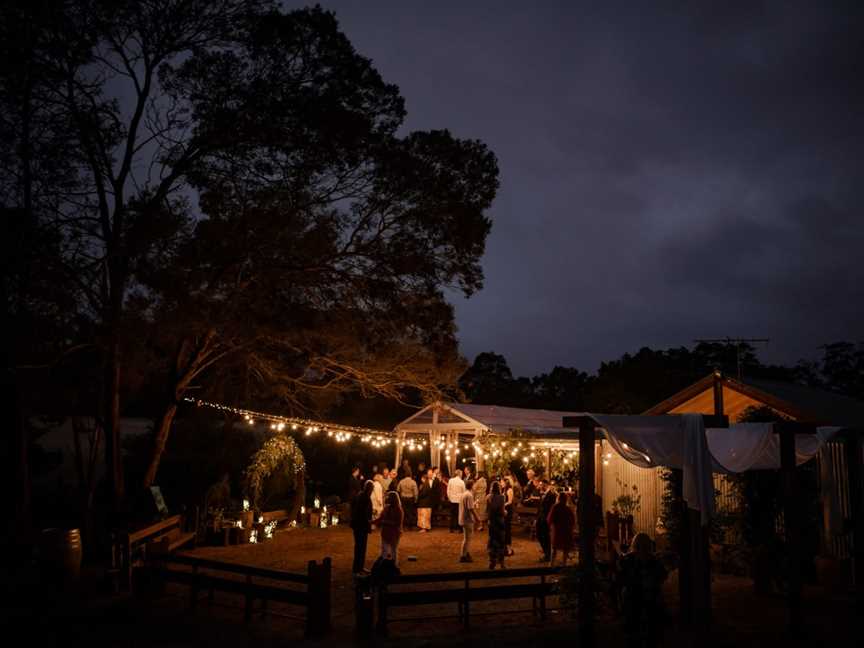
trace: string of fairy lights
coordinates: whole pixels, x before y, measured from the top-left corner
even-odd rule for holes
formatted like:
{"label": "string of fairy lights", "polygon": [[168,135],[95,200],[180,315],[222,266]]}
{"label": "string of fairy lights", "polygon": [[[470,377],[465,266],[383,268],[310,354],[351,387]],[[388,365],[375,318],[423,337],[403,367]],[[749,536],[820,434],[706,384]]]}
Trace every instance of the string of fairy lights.
{"label": "string of fairy lights", "polygon": [[[305,436],[325,436],[339,443],[356,440],[377,448],[393,445],[398,442],[393,432],[364,427],[315,420],[306,418],[267,413],[199,399],[186,398],[185,401],[200,407],[204,407],[230,413],[242,417],[246,424],[253,426],[262,423],[268,423],[271,430],[280,432],[288,430],[294,432],[301,433]],[[403,449],[414,450],[426,448],[428,444],[426,439],[413,436],[403,441]]]}
{"label": "string of fairy lights", "polygon": [[[242,417],[247,425],[252,426],[268,422],[271,430],[281,432],[288,430],[310,437],[320,434],[338,443],[344,443],[355,440],[377,448],[401,444],[402,449],[409,452],[422,451],[433,447],[439,450],[448,461],[452,458],[466,460],[466,453],[473,449],[475,459],[509,457],[513,460],[521,460],[524,465],[543,460],[547,452],[561,453],[564,465],[578,465],[579,449],[571,443],[507,439],[500,435],[488,433],[475,437],[470,443],[450,439],[443,435],[430,443],[427,433],[422,432],[409,435],[399,441],[396,432],[262,412],[194,398],[185,398],[184,401],[195,405],[230,413]],[[603,465],[608,465],[612,455],[611,451],[601,454]],[[628,451],[627,444],[623,444]]]}

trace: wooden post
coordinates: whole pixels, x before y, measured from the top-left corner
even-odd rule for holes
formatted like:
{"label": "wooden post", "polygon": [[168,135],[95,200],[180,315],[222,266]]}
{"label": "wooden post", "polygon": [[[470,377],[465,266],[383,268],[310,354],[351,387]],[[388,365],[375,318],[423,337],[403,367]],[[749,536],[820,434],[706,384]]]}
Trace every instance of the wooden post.
{"label": "wooden post", "polygon": [[799,632],[802,626],[801,585],[800,517],[798,513],[799,501],[796,474],[795,443],[795,429],[790,426],[779,426],[780,442],[781,468],[784,496],[784,522],[786,545],[788,560],[788,586],[789,630],[794,633]]}
{"label": "wooden post", "polygon": [[378,589],[378,619],[376,629],[377,633],[387,636],[387,585],[381,585]]}
{"label": "wooden post", "polygon": [[595,422],[587,417],[581,419],[579,423],[580,471],[580,489],[578,505],[580,536],[580,570],[581,578],[579,598],[579,646],[585,648],[593,648],[595,636],[594,581],[594,540],[596,523],[593,513],[593,505],[595,470]]}
{"label": "wooden post", "polygon": [[464,602],[462,610],[462,614],[464,615],[464,627],[467,631],[470,626],[470,611],[469,607],[470,603],[470,596],[469,589],[470,579],[466,577],[465,581],[464,594]]}
{"label": "wooden post", "polygon": [[318,604],[320,611],[320,633],[324,634],[331,628],[331,588],[332,562],[330,557],[325,557],[318,569]]}
{"label": "wooden post", "polygon": [[540,612],[540,616],[541,620],[545,621],[546,617],[546,587],[545,574],[541,574],[540,578],[541,580]]}
{"label": "wooden post", "polygon": [[714,412],[715,416],[722,416],[724,412],[723,385],[722,374],[715,371],[713,384]]}
{"label": "wooden post", "polygon": [[394,467],[399,468],[401,461],[403,444],[406,434],[403,430],[398,430],[397,435],[396,441],[395,460]]}
{"label": "wooden post", "polygon": [[594,455],[595,459],[595,493],[599,494],[602,502],[603,492],[603,443],[602,440],[595,443]]}
{"label": "wooden post", "polygon": [[850,514],[853,527],[853,556],[856,602],[859,614],[864,613],[864,509],[864,503],[862,493],[862,457],[861,430],[848,430],[845,444],[847,472],[848,476],[850,500]]}
{"label": "wooden post", "polygon": [[[198,565],[194,564],[192,567],[192,572],[194,577],[192,586],[190,588],[190,607],[193,612],[196,609],[199,595],[199,582]],[[167,562],[163,568],[167,569]]]}
{"label": "wooden post", "polygon": [[251,588],[251,574],[246,574],[246,581],[245,605],[244,614],[244,621],[247,625],[251,621],[253,602],[253,598]]}
{"label": "wooden post", "polygon": [[322,561],[320,566],[314,561],[308,561],[307,571],[309,579],[308,588],[308,602],[306,614],[306,624],[305,633],[307,638],[323,636],[330,627],[331,612],[330,589],[332,560],[328,557]]}
{"label": "wooden post", "polygon": [[683,472],[679,469],[673,469],[673,487],[674,506],[678,513],[679,525],[679,564],[678,573],[679,611],[682,624],[686,625],[691,623],[693,618],[692,579],[692,555],[690,537],[690,518],[687,505],[683,500]]}

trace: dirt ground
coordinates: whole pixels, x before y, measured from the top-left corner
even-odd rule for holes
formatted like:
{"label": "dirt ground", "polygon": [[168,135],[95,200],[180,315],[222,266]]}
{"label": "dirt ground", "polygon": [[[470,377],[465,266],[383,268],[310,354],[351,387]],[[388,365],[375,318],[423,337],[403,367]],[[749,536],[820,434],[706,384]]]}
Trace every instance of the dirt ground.
{"label": "dirt ground", "polygon": [[[212,607],[202,604],[194,613],[189,610],[188,589],[172,585],[165,596],[148,599],[108,595],[99,584],[105,569],[90,568],[78,587],[67,591],[45,588],[35,579],[22,584],[18,575],[4,580],[6,599],[0,620],[9,630],[19,626],[33,645],[73,645],[138,647],[161,646],[254,647],[291,645],[303,640],[303,614],[299,609],[271,604],[268,616],[255,616],[251,625],[243,625],[243,600],[218,593]],[[674,571],[664,587],[668,610],[662,646],[715,646],[719,647],[782,646],[862,645],[863,634],[849,595],[830,596],[817,586],[805,587],[803,602],[803,631],[791,636],[785,629],[788,616],[782,597],[756,597],[749,579],[722,575],[713,576],[713,620],[710,627],[680,628],[677,623],[677,579]],[[472,606],[472,630],[464,631],[456,616],[455,604],[402,609],[391,616],[404,619],[391,624],[389,638],[377,638],[371,645],[449,647],[578,645],[576,627],[566,611],[551,610],[545,622],[532,614],[530,600]],[[343,526],[326,529],[290,529],[259,545],[196,548],[193,555],[228,561],[304,572],[307,561],[330,557],[333,562],[333,632],[313,645],[354,645],[354,600],[351,564],[354,543],[349,528]],[[405,533],[400,548],[400,568],[406,573],[486,569],[485,538],[477,533],[472,551],[476,562],[468,565],[457,562],[461,537],[442,528],[429,534]],[[597,644],[610,648],[627,645],[620,620],[607,610],[597,620]],[[514,536],[515,557],[508,559],[508,567],[538,566],[539,548],[523,531]],[[367,567],[380,551],[380,540],[377,533],[370,538]]]}
{"label": "dirt ground", "polygon": [[[349,527],[341,525],[324,529],[294,528],[276,533],[273,539],[260,544],[222,547],[200,547],[189,553],[206,558],[280,569],[295,572],[305,572],[309,560],[321,560],[325,557],[331,557],[333,573],[333,624],[340,628],[354,628],[354,590],[351,570],[353,559],[353,536]],[[488,568],[485,531],[475,533],[470,551],[475,562],[461,564],[458,560],[461,549],[462,534],[450,534],[447,529],[434,529],[428,533],[413,531],[403,533],[399,548],[399,567],[404,574],[481,570]],[[393,633],[414,635],[423,635],[425,623],[444,623],[458,629],[456,604],[445,606],[427,606],[394,610],[390,616],[393,620],[410,618],[410,621],[394,622]],[[493,624],[531,622],[530,601],[480,603],[471,608],[478,613],[478,623],[484,623],[482,615],[505,610],[511,613],[488,617]],[[524,532],[514,534],[513,545],[515,555],[504,560],[507,567],[541,567],[539,546]],[[380,552],[380,534],[374,531],[369,538],[366,565],[368,569]],[[530,612],[513,615],[518,610]]]}

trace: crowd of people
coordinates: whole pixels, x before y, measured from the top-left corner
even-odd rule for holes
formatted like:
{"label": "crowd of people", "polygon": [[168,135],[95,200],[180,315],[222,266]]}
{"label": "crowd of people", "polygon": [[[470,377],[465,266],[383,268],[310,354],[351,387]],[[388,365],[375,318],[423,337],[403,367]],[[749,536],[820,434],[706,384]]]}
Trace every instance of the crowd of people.
{"label": "crowd of people", "polygon": [[[368,536],[374,529],[380,529],[382,550],[377,564],[389,565],[390,572],[398,572],[398,548],[402,532],[413,529],[426,534],[432,529],[434,512],[446,513],[449,518],[449,532],[463,534],[458,562],[475,562],[470,552],[474,533],[486,529],[489,569],[504,568],[506,557],[514,555],[512,544],[512,525],[517,501],[536,509],[535,532],[540,548],[540,562],[555,566],[560,556],[561,565],[566,565],[573,549],[576,519],[571,502],[572,493],[551,483],[529,469],[525,486],[512,474],[490,478],[483,472],[475,475],[469,466],[447,478],[436,466],[428,467],[421,463],[415,473],[406,459],[400,469],[374,468],[372,480],[365,480],[358,467],[352,473],[349,489],[351,520],[355,543],[353,570],[355,574],[364,574]],[[662,611],[661,586],[666,577],[666,571],[653,552],[652,542],[646,534],[638,534],[634,539],[632,550],[621,560],[618,578],[626,630],[632,645],[658,645]],[[602,503],[596,495],[591,510],[602,525]]]}
{"label": "crowd of people", "polygon": [[359,467],[355,467],[349,480],[348,495],[351,506],[351,524],[355,537],[354,573],[364,573],[367,537],[374,530],[379,528],[382,535],[382,555],[397,562],[399,538],[404,531],[415,530],[420,533],[428,533],[442,514],[447,516],[449,532],[463,535],[459,562],[474,562],[471,549],[475,532],[487,531],[486,547],[489,559],[489,568],[504,567],[506,558],[513,555],[512,529],[517,503],[536,508],[536,536],[541,549],[540,561],[554,565],[559,559],[565,566],[572,552],[576,518],[570,503],[571,494],[528,470],[525,486],[511,473],[490,478],[483,472],[476,474],[469,465],[448,477],[436,466],[427,467],[422,461],[414,470],[407,458],[397,470],[384,465],[373,467],[371,479],[365,479]]}

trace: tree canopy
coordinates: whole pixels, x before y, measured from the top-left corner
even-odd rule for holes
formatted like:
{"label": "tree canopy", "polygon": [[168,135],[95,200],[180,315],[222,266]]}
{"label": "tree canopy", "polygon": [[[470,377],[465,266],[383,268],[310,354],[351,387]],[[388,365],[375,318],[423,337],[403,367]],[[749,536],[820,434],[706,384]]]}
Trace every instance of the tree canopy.
{"label": "tree canopy", "polygon": [[106,456],[116,500],[123,498],[117,427],[127,383],[163,384],[151,465],[144,483],[152,481],[176,407],[188,390],[282,404],[291,411],[319,409],[354,391],[400,399],[430,398],[452,387],[464,367],[457,348],[452,310],[443,291],[454,288],[469,296],[483,285],[480,261],[491,225],[488,213],[498,187],[496,158],[481,141],[454,138],[447,130],[403,132],[404,101],[397,87],[384,81],[368,59],[357,53],[332,14],[318,7],[286,11],[268,0],[145,0],[111,3],[46,1],[11,4],[3,10],[4,33],[24,35],[9,41],[12,52],[0,72],[0,99],[8,117],[0,125],[12,146],[3,153],[0,184],[3,209],[24,211],[35,229],[56,243],[39,251],[63,272],[62,294],[88,324],[79,330],[102,353],[104,394],[99,418],[105,426]]}

